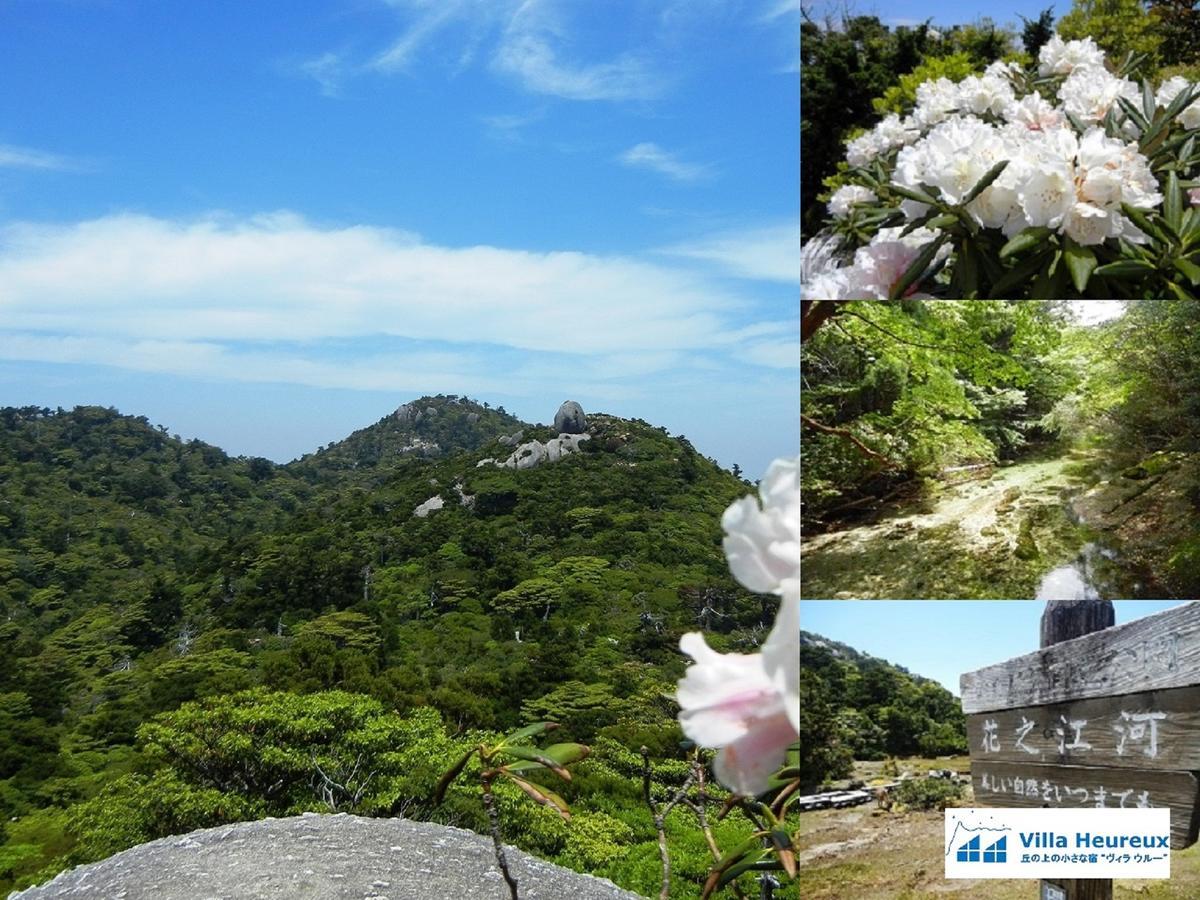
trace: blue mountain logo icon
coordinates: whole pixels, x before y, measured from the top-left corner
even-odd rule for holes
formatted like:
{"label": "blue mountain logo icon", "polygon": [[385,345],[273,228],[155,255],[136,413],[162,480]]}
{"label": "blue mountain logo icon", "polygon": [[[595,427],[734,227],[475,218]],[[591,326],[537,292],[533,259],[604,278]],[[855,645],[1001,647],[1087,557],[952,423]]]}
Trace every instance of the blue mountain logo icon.
{"label": "blue mountain logo icon", "polygon": [[977,835],[964,842],[957,850],[957,862],[1007,863],[1007,835],[981,849],[981,836]]}

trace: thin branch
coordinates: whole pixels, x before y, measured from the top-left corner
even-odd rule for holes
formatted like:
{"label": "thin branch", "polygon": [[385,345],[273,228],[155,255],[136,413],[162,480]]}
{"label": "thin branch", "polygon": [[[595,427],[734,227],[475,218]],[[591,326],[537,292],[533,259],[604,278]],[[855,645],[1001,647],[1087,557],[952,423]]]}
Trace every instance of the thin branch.
{"label": "thin branch", "polygon": [[854,310],[846,309],[844,314],[857,318],[896,341],[908,345],[924,349],[928,349],[955,354],[961,354],[966,352],[959,348],[926,344],[904,338],[883,327],[869,318]]}
{"label": "thin branch", "polygon": [[499,816],[492,791],[492,781],[490,776],[486,771],[481,773],[483,800],[489,822],[489,828],[493,841],[496,860],[510,891],[511,900],[519,900],[517,882],[509,870],[500,832]]}
{"label": "thin branch", "polygon": [[884,455],[867,446],[848,429],[832,427],[821,423],[802,413],[800,418],[802,423],[820,432],[830,434],[848,439],[865,455],[878,461],[886,468],[899,468],[898,464],[894,462]]}

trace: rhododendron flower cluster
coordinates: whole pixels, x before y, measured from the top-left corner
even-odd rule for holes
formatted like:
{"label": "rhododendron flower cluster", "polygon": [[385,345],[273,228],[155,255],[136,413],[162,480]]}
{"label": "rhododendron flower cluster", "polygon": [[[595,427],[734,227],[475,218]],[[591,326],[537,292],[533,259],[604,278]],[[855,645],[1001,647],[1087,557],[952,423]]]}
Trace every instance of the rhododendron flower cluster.
{"label": "rhododendron flower cluster", "polygon": [[773,462],[760,486],[760,498],[742,498],[727,509],[721,522],[726,533],[724,548],[732,573],[746,589],[781,596],[781,604],[772,629],[758,654],[720,653],[710,648],[700,632],[685,634],[680,641],[681,650],[695,660],[678,684],[679,720],[686,736],[703,746],[719,749],[713,768],[720,782],[734,792],[754,797],[768,789],[770,775],[782,765],[787,748],[798,739],[799,727],[799,609],[800,511],[799,458]]}
{"label": "rhododendron flower cluster", "polygon": [[[1178,215],[1178,207],[1197,204],[1199,181],[1187,182],[1188,172],[1200,168],[1200,156],[1185,132],[1200,129],[1200,89],[1177,76],[1154,88],[1109,70],[1103,51],[1090,39],[1068,42],[1055,35],[1040,51],[1035,73],[1001,61],[957,83],[942,77],[917,86],[915,106],[906,116],[893,114],[847,144],[850,183],[841,185],[828,200],[829,233],[843,239],[833,250],[823,249],[823,267],[807,266],[803,296],[822,299],[876,299],[941,291],[942,296],[994,296],[991,286],[1026,291],[1037,267],[1029,264],[1029,278],[1004,277],[1017,267],[1013,255],[1029,249],[1045,265],[1044,290],[1064,288],[1057,261],[1065,257],[1076,291],[1083,292],[1094,269],[1102,278],[1164,268],[1189,274],[1194,243],[1200,265],[1200,220],[1195,241],[1185,233],[1194,223],[1176,220],[1160,231],[1153,226],[1157,215]],[[1182,264],[1157,256],[1159,239],[1172,239]],[[1031,239],[1012,246],[1011,241],[1028,233]],[[1134,247],[1152,247],[1138,256]]]}

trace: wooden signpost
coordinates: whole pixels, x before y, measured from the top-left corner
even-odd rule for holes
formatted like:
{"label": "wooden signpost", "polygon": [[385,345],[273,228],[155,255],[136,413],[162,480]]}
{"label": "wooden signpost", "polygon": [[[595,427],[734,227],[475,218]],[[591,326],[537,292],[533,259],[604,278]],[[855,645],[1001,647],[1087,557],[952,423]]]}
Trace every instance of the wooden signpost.
{"label": "wooden signpost", "polygon": [[[1194,602],[1114,628],[1109,601],[1050,601],[1042,621],[1042,650],[961,676],[960,684],[967,725],[975,803],[981,807],[1170,808],[1173,849],[1180,849],[1196,842],[1200,786],[1195,773],[1200,771],[1200,602]],[[1111,881],[1043,882],[1043,895],[1071,900],[1111,897]]]}

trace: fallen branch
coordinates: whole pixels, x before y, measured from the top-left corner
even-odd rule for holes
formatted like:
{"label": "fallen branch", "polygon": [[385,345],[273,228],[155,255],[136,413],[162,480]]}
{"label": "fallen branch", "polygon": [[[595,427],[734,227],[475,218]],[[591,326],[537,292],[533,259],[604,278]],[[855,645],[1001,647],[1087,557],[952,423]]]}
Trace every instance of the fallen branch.
{"label": "fallen branch", "polygon": [[832,427],[821,423],[802,413],[801,418],[802,423],[817,431],[845,438],[855,445],[863,454],[878,461],[884,468],[899,468],[898,464],[879,452],[874,450],[866,445],[848,429]]}

